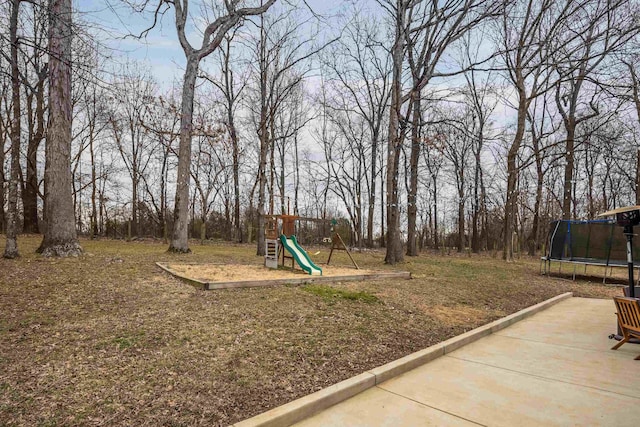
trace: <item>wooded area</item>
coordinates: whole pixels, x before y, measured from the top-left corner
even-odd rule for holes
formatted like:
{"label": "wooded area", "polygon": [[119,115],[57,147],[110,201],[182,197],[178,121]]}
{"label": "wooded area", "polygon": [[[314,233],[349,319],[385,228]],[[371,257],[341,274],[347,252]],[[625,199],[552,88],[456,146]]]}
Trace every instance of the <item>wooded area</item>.
{"label": "wooded area", "polygon": [[6,234],[5,258],[19,256],[19,233],[43,233],[42,254],[64,256],[82,253],[76,235],[117,238],[163,237],[172,252],[189,252],[189,238],[256,242],[258,255],[264,254],[264,215],[286,211],[310,218],[339,219],[349,224],[349,243],[355,247],[386,247],[386,263],[394,264],[427,248],[456,247],[458,251],[500,250],[507,261],[517,252],[537,253],[543,245],[550,219],[591,218],[603,211],[640,201],[640,10],[637,0],[452,0],[441,2],[414,0],[381,0],[342,2],[328,14],[317,12],[313,2],[288,0],[174,1],[112,0],[106,3],[118,13],[136,16],[146,30],[125,35],[130,42],[141,43],[155,33],[178,42],[184,54],[180,82],[161,82],[148,63],[115,49],[105,37],[110,24],[99,25],[98,11],[72,10],[71,0],[4,0],[0,4],[0,230]]}

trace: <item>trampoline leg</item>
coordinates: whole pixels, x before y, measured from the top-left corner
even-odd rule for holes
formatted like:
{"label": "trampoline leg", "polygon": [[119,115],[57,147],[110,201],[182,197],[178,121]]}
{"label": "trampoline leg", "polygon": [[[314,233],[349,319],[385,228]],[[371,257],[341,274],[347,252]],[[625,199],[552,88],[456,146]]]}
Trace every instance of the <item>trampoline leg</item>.
{"label": "trampoline leg", "polygon": [[575,282],[576,270],[577,266],[578,265],[574,264],[573,277],[572,281],[573,279]]}
{"label": "trampoline leg", "polygon": [[[547,273],[547,260],[543,260],[541,259],[539,272],[543,275],[546,275]],[[639,279],[640,281],[640,276]]]}

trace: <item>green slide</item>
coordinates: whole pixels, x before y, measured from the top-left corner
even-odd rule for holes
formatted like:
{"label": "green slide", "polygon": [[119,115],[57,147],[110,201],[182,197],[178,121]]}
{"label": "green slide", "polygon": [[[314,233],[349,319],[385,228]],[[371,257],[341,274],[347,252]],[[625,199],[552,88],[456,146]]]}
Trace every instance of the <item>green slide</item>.
{"label": "green slide", "polygon": [[293,258],[304,271],[311,275],[322,275],[322,269],[315,265],[309,257],[307,253],[299,245],[294,234],[289,239],[284,235],[280,235],[280,240],[282,244],[287,251],[292,254]]}

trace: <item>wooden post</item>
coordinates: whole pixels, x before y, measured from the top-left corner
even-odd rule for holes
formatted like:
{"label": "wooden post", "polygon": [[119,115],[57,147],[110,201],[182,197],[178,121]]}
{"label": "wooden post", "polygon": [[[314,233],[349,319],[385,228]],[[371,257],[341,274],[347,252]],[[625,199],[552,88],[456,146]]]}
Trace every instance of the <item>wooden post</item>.
{"label": "wooden post", "polygon": [[329,265],[330,263],[331,257],[334,250],[342,250],[346,251],[346,252],[356,269],[360,268],[352,257],[349,250],[341,238],[341,236],[336,232],[332,239],[332,245],[328,259],[326,264]]}

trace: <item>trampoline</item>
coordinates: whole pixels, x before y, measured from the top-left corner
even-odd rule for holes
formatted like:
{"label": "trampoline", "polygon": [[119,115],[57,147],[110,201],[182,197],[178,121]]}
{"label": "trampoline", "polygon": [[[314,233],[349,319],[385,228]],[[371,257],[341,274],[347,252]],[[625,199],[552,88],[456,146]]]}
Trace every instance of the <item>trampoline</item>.
{"label": "trampoline", "polygon": [[[588,265],[605,267],[603,282],[604,284],[613,267],[627,267],[626,252],[626,239],[621,229],[611,219],[582,221],[576,220],[557,220],[551,222],[547,245],[547,250],[545,256],[541,257],[541,273],[549,275],[551,268],[551,261],[559,262],[559,272],[560,274],[564,263],[573,264],[573,279],[575,280],[577,266],[584,265],[585,271]],[[635,239],[633,253],[640,254],[640,239]],[[640,272],[640,261],[634,263],[634,267],[638,267]]]}

